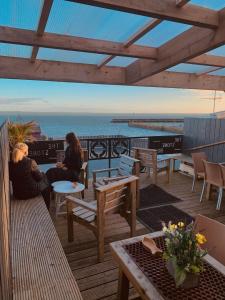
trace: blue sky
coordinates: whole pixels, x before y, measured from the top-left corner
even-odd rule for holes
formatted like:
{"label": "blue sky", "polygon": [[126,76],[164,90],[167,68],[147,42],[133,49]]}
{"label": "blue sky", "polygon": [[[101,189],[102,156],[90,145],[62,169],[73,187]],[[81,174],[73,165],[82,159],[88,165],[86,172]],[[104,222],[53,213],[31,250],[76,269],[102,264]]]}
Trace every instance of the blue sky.
{"label": "blue sky", "polygon": [[[184,113],[193,112],[211,112],[211,100],[203,102],[201,98],[211,97],[212,92],[154,88],[107,86],[79,84],[0,79],[0,110],[49,111],[100,112],[126,112],[155,113],[166,112],[171,113],[180,112]],[[151,19],[146,17],[77,4],[62,0],[54,0],[54,4],[45,30],[50,32],[123,42],[127,40],[130,36]],[[0,25],[36,30],[42,6],[44,0],[1,0]],[[158,47],[175,36],[188,29],[189,25],[180,24],[164,21],[155,29],[138,41],[137,44]],[[38,54],[38,59],[49,60],[60,60],[64,61],[95,64],[100,62],[106,55],[100,55],[48,49],[41,48]],[[32,48],[27,46],[19,46],[0,43],[0,55],[30,58]],[[192,0],[191,3],[208,7],[217,10],[225,6],[224,0]],[[204,66],[194,66],[181,64],[172,71],[200,72],[204,70]],[[117,57],[108,65],[119,66],[128,66],[134,59]],[[218,110],[225,109],[225,100],[221,100],[217,105]],[[225,47],[215,50],[216,55],[225,55]]]}

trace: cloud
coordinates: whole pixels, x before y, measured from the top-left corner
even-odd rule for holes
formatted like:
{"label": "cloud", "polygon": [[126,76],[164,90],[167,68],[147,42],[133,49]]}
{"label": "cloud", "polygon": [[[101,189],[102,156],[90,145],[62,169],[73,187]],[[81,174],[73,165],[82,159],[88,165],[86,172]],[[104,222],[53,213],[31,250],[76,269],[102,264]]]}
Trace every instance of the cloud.
{"label": "cloud", "polygon": [[0,97],[0,105],[6,105],[23,104],[27,104],[37,102],[47,103],[49,102],[43,99],[44,98],[32,97]]}

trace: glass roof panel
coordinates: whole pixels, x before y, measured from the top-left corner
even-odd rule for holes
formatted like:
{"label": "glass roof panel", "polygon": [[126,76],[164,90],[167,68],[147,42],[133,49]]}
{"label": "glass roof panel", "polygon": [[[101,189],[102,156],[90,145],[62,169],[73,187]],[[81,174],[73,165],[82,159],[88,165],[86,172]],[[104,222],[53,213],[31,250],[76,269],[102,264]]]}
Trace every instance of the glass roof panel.
{"label": "glass roof panel", "polygon": [[165,43],[169,40],[180,34],[190,28],[191,26],[189,25],[168,21],[164,21],[161,23],[135,43],[141,45],[146,45],[154,47],[158,47]]}
{"label": "glass roof panel", "polygon": [[1,0],[0,3],[0,25],[2,26],[6,26],[19,28],[26,29],[36,30],[36,29],[38,25],[40,15],[43,4],[43,0]]}
{"label": "glass roof panel", "polygon": [[220,56],[224,56],[225,58],[225,45],[220,47],[219,47],[207,53],[208,54]]}
{"label": "glass roof panel", "polygon": [[212,69],[209,66],[201,65],[187,64],[184,63],[180,64],[169,69],[167,70],[169,71],[176,72],[193,73],[199,73],[209,71],[207,70]]}
{"label": "glass roof panel", "polygon": [[78,52],[54,49],[40,48],[38,54],[37,59],[48,60],[60,61],[69,62],[80,63],[89,64],[99,64],[106,56],[107,55],[88,53]]}
{"label": "glass roof panel", "polygon": [[120,57],[118,56],[116,57],[111,61],[107,64],[107,66],[111,66],[126,67],[135,61],[137,60],[134,58],[124,57]]}
{"label": "glass roof panel", "polygon": [[211,72],[210,75],[224,76],[225,76],[225,68],[223,68],[214,72]]}
{"label": "glass roof panel", "polygon": [[218,10],[219,10],[225,7],[225,3],[224,0],[191,0],[190,4],[193,4],[206,7],[211,9]]}
{"label": "glass roof panel", "polygon": [[127,40],[131,35],[152,19],[147,17],[111,10],[70,2],[69,1],[55,0],[50,14],[46,28],[46,32],[54,32],[62,34],[107,40],[122,42]]}
{"label": "glass roof panel", "polygon": [[17,57],[30,58],[31,56],[32,51],[32,47],[28,46],[19,45],[9,44],[0,43],[0,56],[8,56]]}

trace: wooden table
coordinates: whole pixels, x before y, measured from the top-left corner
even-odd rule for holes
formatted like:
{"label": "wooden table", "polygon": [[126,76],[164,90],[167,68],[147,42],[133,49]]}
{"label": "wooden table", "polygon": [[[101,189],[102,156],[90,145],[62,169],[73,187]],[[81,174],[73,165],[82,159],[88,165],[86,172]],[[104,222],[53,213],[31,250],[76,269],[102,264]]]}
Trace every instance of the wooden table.
{"label": "wooden table", "polygon": [[[138,292],[142,299],[151,300],[165,300],[156,288],[137,265],[129,255],[124,248],[125,244],[126,245],[141,241],[144,236],[140,236],[138,237],[132,238],[116,242],[110,243],[111,250],[113,257],[118,264],[119,268],[119,276],[118,295],[118,299],[123,300],[128,299],[129,289],[129,283],[130,281],[137,292]],[[225,276],[225,266],[220,263],[212,257],[207,254],[204,259],[211,265]],[[156,232],[148,235],[153,238],[163,236],[163,232]]]}

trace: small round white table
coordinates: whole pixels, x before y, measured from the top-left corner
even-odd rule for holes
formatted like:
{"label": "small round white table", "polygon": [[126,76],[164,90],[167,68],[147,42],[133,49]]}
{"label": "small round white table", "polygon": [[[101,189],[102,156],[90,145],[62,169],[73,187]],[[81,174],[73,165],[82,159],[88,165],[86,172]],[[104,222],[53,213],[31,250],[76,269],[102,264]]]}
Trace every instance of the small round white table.
{"label": "small round white table", "polygon": [[82,184],[77,182],[75,187],[74,184],[75,183],[68,181],[60,181],[52,183],[54,194],[55,192],[55,199],[56,213],[56,217],[59,215],[66,214],[66,212],[60,212],[60,208],[65,204],[66,204],[65,198],[66,196],[75,194],[80,193],[85,189],[85,186]]}

